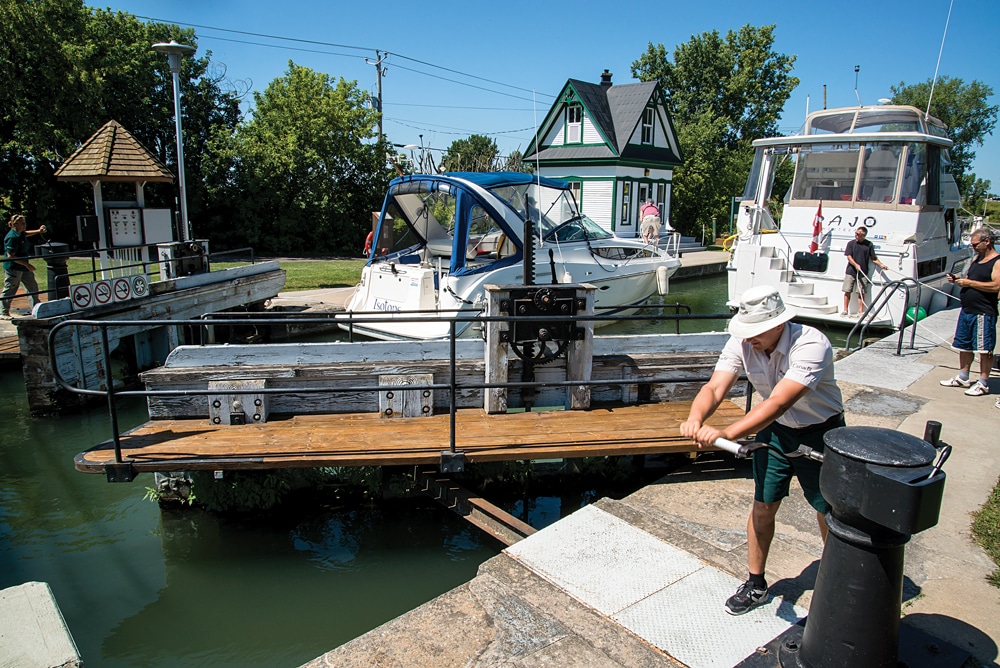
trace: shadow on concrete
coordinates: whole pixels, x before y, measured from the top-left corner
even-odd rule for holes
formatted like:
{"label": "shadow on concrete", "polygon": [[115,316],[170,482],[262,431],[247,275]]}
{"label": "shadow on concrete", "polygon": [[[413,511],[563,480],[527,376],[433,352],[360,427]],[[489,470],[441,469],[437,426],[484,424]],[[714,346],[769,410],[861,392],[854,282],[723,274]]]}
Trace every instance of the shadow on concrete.
{"label": "shadow on concrete", "polygon": [[802,600],[806,592],[811,592],[814,588],[820,562],[819,560],[814,560],[796,576],[792,578],[784,578],[769,584],[769,590],[773,595],[783,597],[786,602],[797,603]]}
{"label": "shadow on concrete", "polygon": [[[963,652],[967,652],[983,665],[990,666],[997,666],[998,650],[996,642],[987,634],[963,621],[945,615],[930,613],[915,613],[907,615],[903,618],[904,624],[939,639],[944,639],[956,649]],[[942,647],[937,648],[937,652],[947,652],[950,648]]]}

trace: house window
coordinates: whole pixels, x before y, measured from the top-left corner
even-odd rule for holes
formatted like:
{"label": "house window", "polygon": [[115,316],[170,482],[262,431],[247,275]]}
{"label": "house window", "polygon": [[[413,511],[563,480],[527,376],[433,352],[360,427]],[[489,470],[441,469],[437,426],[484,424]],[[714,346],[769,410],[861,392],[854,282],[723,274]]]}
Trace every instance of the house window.
{"label": "house window", "polygon": [[569,184],[571,193],[576,203],[578,209],[582,207],[582,182],[576,181],[570,181]]}
{"label": "house window", "polygon": [[572,105],[567,108],[567,122],[566,143],[580,143],[582,140],[582,107],[578,105]]}
{"label": "house window", "polygon": [[630,217],[629,217],[631,198],[631,183],[623,183],[622,198],[622,205],[620,221],[621,225],[630,225]]}
{"label": "house window", "polygon": [[641,143],[644,145],[649,145],[653,143],[654,111],[653,107],[649,107],[644,110],[643,114],[641,132]]}

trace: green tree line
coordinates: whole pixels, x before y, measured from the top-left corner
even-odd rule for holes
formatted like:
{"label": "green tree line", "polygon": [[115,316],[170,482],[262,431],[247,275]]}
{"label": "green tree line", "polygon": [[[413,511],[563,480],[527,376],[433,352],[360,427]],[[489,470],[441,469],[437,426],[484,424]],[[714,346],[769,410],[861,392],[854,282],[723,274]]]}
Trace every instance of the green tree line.
{"label": "green tree line", "polygon": [[[252,96],[252,113],[241,114],[242,97],[209,51],[200,51],[181,61],[185,168],[189,217],[196,237],[211,239],[214,250],[250,246],[262,254],[356,254],[395,168],[386,164],[391,145],[378,135],[376,106],[356,83],[289,62],[286,73]],[[53,173],[86,139],[111,118],[118,121],[176,175],[173,81],[164,56],[151,50],[152,43],[172,40],[198,46],[196,32],[173,25],[141,21],[128,13],[88,8],[81,0],[0,0],[0,218],[18,212],[28,215],[31,225],[46,224],[59,241],[75,241],[74,216],[93,212],[92,191],[88,184],[58,182]],[[659,80],[665,91],[685,158],[673,178],[672,221],[684,233],[699,234],[715,219],[726,221],[731,197],[741,193],[752,159],[752,140],[777,134],[779,114],[799,81],[793,74],[795,56],[775,52],[775,26],[746,26],[737,30],[704,32],[668,52],[664,45],[651,43],[632,65],[632,75],[643,81]],[[995,126],[998,108],[985,103],[994,91],[980,82],[943,77],[936,84],[931,112],[946,123],[954,141],[952,169],[971,208],[981,207],[991,185],[969,172],[976,148]],[[492,138],[474,135],[452,142],[438,167],[460,171],[529,170],[518,152],[504,159]],[[929,82],[893,87],[894,102],[926,106]],[[148,184],[146,205],[176,208],[176,184]],[[132,184],[105,183],[104,200],[134,199]],[[774,192],[784,192],[792,174],[780,172]]]}

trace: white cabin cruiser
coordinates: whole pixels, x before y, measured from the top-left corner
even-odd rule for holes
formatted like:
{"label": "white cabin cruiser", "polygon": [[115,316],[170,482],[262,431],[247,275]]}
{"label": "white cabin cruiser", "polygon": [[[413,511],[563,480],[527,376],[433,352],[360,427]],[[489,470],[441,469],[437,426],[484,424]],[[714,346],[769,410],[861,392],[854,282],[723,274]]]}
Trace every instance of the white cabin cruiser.
{"label": "white cabin cruiser", "polygon": [[[347,310],[360,317],[378,317],[380,321],[353,324],[353,331],[381,339],[439,339],[449,336],[449,317],[460,311],[478,313],[486,309],[486,284],[524,284],[524,256],[526,247],[534,250],[535,277],[528,283],[589,283],[596,286],[595,309],[598,314],[633,311],[659,290],[665,294],[668,281],[680,266],[679,260],[653,245],[613,236],[580,212],[567,182],[523,173],[452,173],[436,175],[415,175],[396,178],[390,184],[374,237],[371,255]],[[458,322],[458,336],[473,336],[480,331],[469,322]],[[525,220],[533,220],[537,237],[533,244],[524,238]]]}
{"label": "white cabin cruiser", "polygon": [[[848,262],[843,253],[857,226],[865,226],[878,258],[889,267],[885,271],[872,267],[872,294],[864,300],[869,309],[884,286],[900,279],[910,287],[897,289],[870,317],[870,325],[899,327],[906,310],[917,305],[917,283],[951,294],[946,273],[959,273],[961,263],[971,257],[971,250],[962,241],[962,228],[956,212],[962,206],[957,185],[950,171],[949,148],[953,145],[942,122],[911,106],[885,106],[821,110],[808,115],[801,135],[754,140],[755,158],[739,210],[737,236],[729,264],[729,305],[736,308],[744,291],[757,284],[775,284],[803,319],[853,324],[858,299],[850,298],[851,314],[844,317],[842,284]],[[776,172],[788,160],[795,173],[778,223],[772,218],[769,202]],[[919,304],[929,314],[955,304],[945,294],[924,288],[919,290]]]}

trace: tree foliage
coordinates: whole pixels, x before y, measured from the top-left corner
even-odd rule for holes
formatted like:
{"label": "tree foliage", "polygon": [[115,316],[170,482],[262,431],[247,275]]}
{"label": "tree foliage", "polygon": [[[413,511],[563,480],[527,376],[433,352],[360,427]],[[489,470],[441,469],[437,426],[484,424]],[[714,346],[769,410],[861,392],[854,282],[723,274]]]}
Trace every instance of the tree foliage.
{"label": "tree foliage", "polygon": [[215,183],[215,197],[237,202],[235,216],[241,227],[238,233],[250,244],[266,253],[355,251],[368,230],[371,210],[378,207],[389,176],[385,166],[386,144],[377,141],[377,114],[369,103],[369,95],[358,88],[356,82],[335,81],[330,76],[290,62],[286,75],[273,81],[262,93],[255,93],[254,116],[231,137],[219,135],[211,147],[218,163],[213,168],[214,174],[228,173],[233,178]]}
{"label": "tree foliage", "polygon": [[645,53],[631,65],[632,75],[642,81],[658,80],[668,95],[667,105],[677,129],[686,164],[674,170],[671,224],[685,232],[698,234],[710,225],[712,219],[727,220],[730,197],[741,194],[752,159],[751,140],[776,134],[781,110],[799,80],[791,74],[795,57],[773,51],[775,25],[756,27],[745,25],[737,31],[729,30],[723,39],[718,31],[705,32],[676,47],[671,61],[663,44],[649,44]]}
{"label": "tree foliage", "polygon": [[498,147],[494,139],[483,135],[474,134],[467,138],[453,141],[442,158],[443,170],[449,172],[488,172],[497,170],[501,160]]}
{"label": "tree foliage", "polygon": [[[44,223],[58,235],[71,240],[71,221],[75,215],[93,211],[89,187],[57,182],[52,173],[85,140],[107,121],[114,118],[176,174],[176,151],[172,78],[164,56],[151,50],[151,44],[172,39],[195,46],[195,33],[172,25],[141,22],[129,14],[87,8],[81,0],[0,0],[0,194],[0,214],[17,211],[26,213],[36,223]],[[200,174],[201,159],[209,134],[223,126],[234,127],[239,120],[238,97],[206,75],[211,55],[184,59],[180,77],[184,106],[186,172]],[[177,186],[164,185],[147,188],[147,205],[172,205]],[[207,209],[199,179],[190,179],[188,199],[193,220]],[[106,199],[134,199],[134,187],[107,183]]]}
{"label": "tree foliage", "polygon": [[993,94],[993,88],[976,80],[966,85],[962,79],[941,76],[935,85],[931,79],[921,83],[909,85],[902,82],[897,86],[892,86],[892,103],[910,105],[927,110],[933,83],[933,96],[929,112],[948,126],[948,135],[955,143],[950,151],[953,173],[963,196],[969,197],[976,180],[975,174],[968,172],[975,158],[975,148],[982,145],[985,136],[991,134],[997,122],[998,105],[988,105],[987,101]]}

